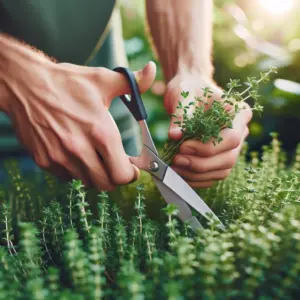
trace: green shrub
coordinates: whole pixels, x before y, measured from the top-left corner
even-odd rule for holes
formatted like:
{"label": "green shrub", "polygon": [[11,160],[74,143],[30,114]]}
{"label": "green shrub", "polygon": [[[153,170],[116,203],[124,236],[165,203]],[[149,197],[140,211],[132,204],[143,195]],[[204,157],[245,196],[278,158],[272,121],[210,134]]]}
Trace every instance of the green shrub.
{"label": "green shrub", "polygon": [[[38,173],[31,176],[23,176],[16,161],[6,161],[8,179],[0,188],[0,299],[227,299],[297,299],[300,295],[300,173],[299,145],[292,165],[286,166],[286,155],[281,149],[277,134],[272,134],[272,143],[263,148],[261,157],[256,153],[250,153],[250,161],[246,161],[247,153],[246,143],[242,150],[238,161],[228,178],[209,189],[198,191],[226,226],[226,232],[221,232],[213,221],[204,223],[204,219],[198,216],[204,228],[196,232],[178,220],[176,205],[166,205],[149,174],[143,172],[139,181],[122,187],[115,193],[87,191],[78,179],[65,185],[46,173]],[[190,118],[185,111],[189,108],[180,103],[178,108],[184,113],[177,119],[183,130],[183,139],[176,143],[168,142],[163,150],[163,155],[167,161],[171,161],[179,146],[186,139],[213,140],[218,143],[222,141],[218,133],[225,127],[230,127],[233,116],[241,109],[240,104],[252,97],[255,102],[253,109],[261,111],[262,107],[257,102],[257,90],[259,82],[267,80],[271,71],[261,74],[261,79],[248,78],[246,90],[239,91],[239,82],[231,80],[223,96],[224,102],[230,104],[234,110],[227,112],[220,102],[213,101],[211,108],[204,110],[199,106]],[[205,88],[203,97],[194,100],[206,105],[212,93]],[[182,96],[187,99],[188,93],[182,91]]]}
{"label": "green shrub", "polygon": [[[204,229],[197,233],[177,219],[177,209],[172,205],[164,206],[163,213],[154,218],[148,216],[146,205],[160,203],[161,199],[148,174],[143,174],[139,182],[121,188],[122,201],[131,200],[134,213],[125,216],[112,198],[112,194],[102,192],[96,197],[86,192],[80,181],[74,181],[66,185],[57,181],[47,174],[40,177],[23,177],[15,161],[7,161],[6,166],[9,176],[0,193],[1,210],[0,285],[0,299],[211,299],[253,299],[297,299],[300,295],[300,176],[298,149],[293,163],[287,167],[277,136],[273,135],[272,144],[264,147],[261,159],[254,152],[250,161],[246,162],[246,145],[229,178],[206,190],[199,190],[200,194],[226,225],[226,231],[221,233],[213,223],[204,225]],[[90,213],[96,199],[99,211]]]}

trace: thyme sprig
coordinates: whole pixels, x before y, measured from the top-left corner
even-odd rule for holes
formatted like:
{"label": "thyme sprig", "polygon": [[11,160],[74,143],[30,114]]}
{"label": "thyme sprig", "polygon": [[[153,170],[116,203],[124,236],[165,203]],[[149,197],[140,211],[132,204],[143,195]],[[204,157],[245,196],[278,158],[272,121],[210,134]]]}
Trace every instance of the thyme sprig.
{"label": "thyme sprig", "polygon": [[[275,68],[271,68],[266,72],[262,72],[259,78],[252,77],[248,77],[246,81],[242,84],[239,79],[230,79],[226,89],[221,97],[221,101],[214,99],[213,91],[208,87],[202,88],[203,96],[195,96],[193,100],[188,101],[189,91],[182,91],[181,94],[183,101],[178,101],[177,113],[172,115],[175,119],[174,124],[180,127],[183,134],[179,141],[169,140],[166,143],[162,151],[161,156],[166,163],[170,164],[178,151],[180,146],[184,141],[192,139],[206,143],[212,140],[215,145],[223,141],[220,134],[222,129],[227,128],[232,128],[232,122],[235,116],[243,109],[248,109],[261,113],[264,107],[258,102],[259,96],[258,90],[260,83],[266,82],[270,79],[270,75],[277,72]],[[252,108],[244,104],[251,98],[254,102]],[[193,109],[193,115],[188,113]],[[186,106],[182,103],[188,103]]]}

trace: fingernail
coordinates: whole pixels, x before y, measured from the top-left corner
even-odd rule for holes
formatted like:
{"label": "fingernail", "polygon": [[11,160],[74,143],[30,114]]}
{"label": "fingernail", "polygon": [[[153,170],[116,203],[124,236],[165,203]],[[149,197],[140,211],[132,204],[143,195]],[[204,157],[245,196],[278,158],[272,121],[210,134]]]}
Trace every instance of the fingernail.
{"label": "fingernail", "polygon": [[181,167],[188,167],[190,163],[189,159],[183,156],[176,156],[174,160],[174,164]]}
{"label": "fingernail", "polygon": [[171,127],[169,131],[169,138],[173,140],[180,140],[180,139],[182,136],[182,131],[180,127]]}
{"label": "fingernail", "polygon": [[144,66],[144,67],[137,72],[136,71],[135,78],[136,82],[139,83],[141,82],[139,81],[143,80],[141,79],[147,75],[149,62],[145,65]]}
{"label": "fingernail", "polygon": [[145,65],[142,70],[142,76],[146,76],[147,75],[150,64],[154,62],[150,61],[146,64]]}
{"label": "fingernail", "polygon": [[190,155],[196,155],[196,150],[192,148],[188,147],[184,147],[180,149],[180,153]]}
{"label": "fingernail", "polygon": [[134,176],[131,182],[129,182],[129,184],[134,182],[138,180],[140,176],[140,170],[134,165],[132,165],[134,169]]}
{"label": "fingernail", "polygon": [[181,134],[182,132],[182,131],[181,127],[176,126],[172,126],[170,129],[171,132],[177,134]]}
{"label": "fingernail", "polygon": [[142,75],[146,75],[147,73],[147,71],[149,63],[145,64],[142,70]]}

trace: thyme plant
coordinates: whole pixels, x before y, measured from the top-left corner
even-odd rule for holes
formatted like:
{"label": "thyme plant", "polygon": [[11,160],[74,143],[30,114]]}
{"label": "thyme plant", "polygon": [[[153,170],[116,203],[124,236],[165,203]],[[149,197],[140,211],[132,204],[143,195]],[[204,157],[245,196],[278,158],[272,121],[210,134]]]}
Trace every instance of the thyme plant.
{"label": "thyme plant", "polygon": [[[282,149],[277,135],[273,134],[271,144],[263,148],[261,157],[256,154],[247,162],[245,148],[230,175],[226,180],[209,189],[198,191],[226,225],[226,232],[221,231],[212,223],[204,225],[204,229],[195,232],[177,218],[178,211],[174,205],[165,205],[162,214],[155,219],[148,218],[146,203],[150,177],[144,174],[138,184],[132,184],[131,189],[124,187],[124,195],[130,191],[135,203],[132,208],[134,214],[132,218],[125,216],[113,200],[110,193],[102,192],[95,198],[88,194],[83,185],[76,180],[67,185],[55,183],[59,196],[49,198],[47,181],[42,192],[38,184],[30,185],[31,179],[22,176],[17,164],[8,161],[6,167],[11,176],[7,188],[0,191],[1,201],[0,299],[187,299],[297,299],[300,295],[300,186],[299,151],[295,152],[295,158],[290,167],[282,166]],[[41,211],[35,210],[36,216],[13,209],[12,203],[17,206],[23,190],[18,188],[19,183],[27,187],[33,207],[38,194]],[[98,201],[98,214],[89,214],[93,201]],[[159,199],[159,191],[150,192],[155,199]],[[14,218],[21,221],[14,227]]]}
{"label": "thyme plant", "polygon": [[[219,230],[213,220],[194,233],[189,226],[178,220],[176,206],[164,203],[149,174],[143,173],[139,181],[120,188],[121,202],[132,203],[132,215],[126,216],[115,202],[113,193],[101,192],[96,195],[88,193],[81,181],[75,180],[65,185],[46,173],[31,177],[23,176],[16,161],[10,160],[5,163],[8,180],[0,189],[0,299],[81,299],[259,299],[299,299],[300,292],[300,144],[290,165],[286,166],[286,157],[276,133],[272,133],[272,143],[263,147],[261,155],[250,153],[251,160],[246,161],[247,147],[245,143],[238,161],[228,178],[208,189],[197,191],[206,201],[226,226],[225,232]],[[170,162],[183,141],[192,138],[206,142],[212,139],[217,143],[221,141],[219,134],[222,128],[231,126],[232,119],[243,107],[243,103],[250,98],[254,99],[253,110],[261,111],[262,107],[256,101],[258,97],[257,89],[260,82],[265,81],[274,70],[270,69],[258,79],[248,78],[245,90],[238,81],[231,80],[223,96],[223,102],[211,101],[213,95],[209,89],[204,89],[202,98],[195,99],[186,107],[179,103],[178,107],[182,112],[177,121],[183,131],[183,139],[178,142],[169,142],[164,149],[164,158]],[[195,114],[189,117],[186,110],[195,104]],[[229,104],[234,110],[226,110],[224,104]],[[190,94],[183,91],[182,96],[186,99]],[[155,212],[149,213],[149,205]]]}

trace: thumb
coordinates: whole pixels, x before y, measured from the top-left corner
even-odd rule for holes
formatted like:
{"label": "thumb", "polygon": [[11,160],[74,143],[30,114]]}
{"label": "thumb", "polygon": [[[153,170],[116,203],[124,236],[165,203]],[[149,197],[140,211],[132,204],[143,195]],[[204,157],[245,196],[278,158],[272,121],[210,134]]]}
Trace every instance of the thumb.
{"label": "thumb", "polygon": [[172,116],[170,122],[170,124],[168,134],[169,138],[173,140],[180,140],[182,136],[182,129],[180,125],[181,124],[176,124],[175,122],[183,120],[181,119],[183,118],[179,117]]}
{"label": "thumb", "polygon": [[[195,107],[192,105],[188,105],[191,101],[190,97],[185,98],[181,97],[181,93],[179,89],[175,88],[165,95],[165,105],[167,110],[171,116],[169,130],[168,135],[170,139],[175,140],[180,140],[182,137],[183,132],[182,131],[181,123],[183,119],[184,110],[188,117],[190,117],[193,115]],[[177,123],[180,122],[180,124]]]}
{"label": "thumb", "polygon": [[[112,88],[109,92],[109,98],[111,102],[115,97],[122,95],[130,93],[130,87],[126,77],[122,74],[111,70],[106,78],[106,86]],[[151,62],[147,63],[143,69],[134,72],[135,78],[139,87],[140,93],[144,93],[146,91],[150,88],[155,78],[156,74],[156,66],[154,62],[150,61]]]}

